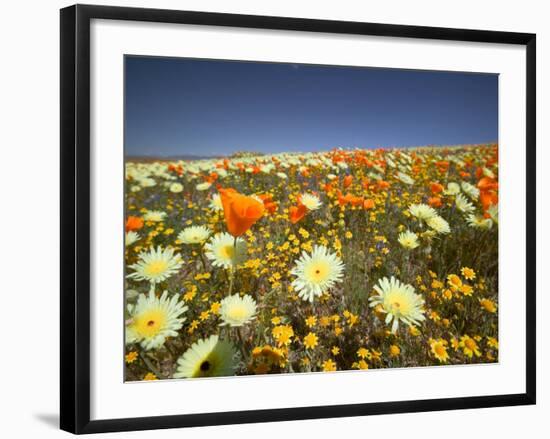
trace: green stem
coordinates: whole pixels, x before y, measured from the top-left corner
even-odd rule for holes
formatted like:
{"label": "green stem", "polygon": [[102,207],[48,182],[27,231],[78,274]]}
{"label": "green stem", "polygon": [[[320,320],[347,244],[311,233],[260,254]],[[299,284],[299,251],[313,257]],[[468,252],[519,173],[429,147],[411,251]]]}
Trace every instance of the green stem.
{"label": "green stem", "polygon": [[244,343],[241,332],[241,328],[237,327],[236,329],[237,337],[239,341],[239,347],[242,357],[243,362],[245,362],[246,352]]}
{"label": "green stem", "polygon": [[230,273],[229,278],[230,276],[229,283],[229,291],[228,295],[231,296],[232,294],[233,287],[234,281],[234,271],[233,267],[230,269]]}
{"label": "green stem", "polygon": [[[229,297],[232,293],[236,268],[235,264],[233,264],[231,268],[230,278],[229,293]],[[233,256],[234,260],[236,260],[237,252],[237,237],[234,237],[234,242],[233,247],[234,251],[233,252]]]}
{"label": "green stem", "polygon": [[201,245],[199,251],[200,258],[203,266],[204,271],[205,271],[206,273],[207,269],[206,263],[203,250],[203,245]]}

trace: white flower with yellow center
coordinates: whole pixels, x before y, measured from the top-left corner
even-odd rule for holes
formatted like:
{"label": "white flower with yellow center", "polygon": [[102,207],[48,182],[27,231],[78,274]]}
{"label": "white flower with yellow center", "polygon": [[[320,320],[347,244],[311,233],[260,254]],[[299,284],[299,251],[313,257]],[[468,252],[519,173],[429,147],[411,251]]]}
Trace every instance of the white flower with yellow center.
{"label": "white flower with yellow center", "polygon": [[470,227],[477,228],[484,230],[488,230],[492,228],[493,222],[491,218],[484,218],[483,216],[479,216],[471,214],[467,217],[467,221]]}
{"label": "white flower with yellow center", "polygon": [[171,184],[169,188],[170,192],[175,193],[180,193],[182,192],[184,188],[182,184],[177,182],[175,182]]}
{"label": "white flower with yellow center", "polygon": [[210,231],[207,227],[203,226],[191,226],[187,227],[178,234],[178,240],[186,244],[200,244],[206,241],[210,235]]}
{"label": "white flower with yellow center", "polygon": [[462,182],[461,185],[462,189],[472,200],[476,201],[479,197],[480,193],[479,189],[475,186],[467,182]]}
{"label": "white flower with yellow center", "polygon": [[410,285],[402,283],[397,279],[392,276],[390,280],[386,277],[379,280],[377,285],[373,286],[376,294],[369,298],[370,306],[373,307],[381,306],[381,310],[386,314],[385,324],[389,324],[393,321],[391,330],[394,334],[398,329],[400,321],[412,327],[418,325],[425,319],[423,307],[425,301],[420,295],[416,294],[414,288]]}
{"label": "white flower with yellow center", "polygon": [[221,200],[221,196],[217,193],[213,195],[211,200],[210,203],[210,208],[216,211],[220,211],[223,210],[223,205]]}
{"label": "white flower with yellow center", "polygon": [[148,350],[159,348],[163,345],[167,337],[174,337],[178,335],[177,331],[181,329],[182,325],[186,318],[181,316],[188,308],[178,298],[177,294],[168,299],[168,292],[165,290],[160,298],[156,297],[153,288],[148,295],[140,294],[135,305],[129,304],[128,307],[129,318],[126,324],[126,344],[139,343],[143,349]]}
{"label": "white flower with yellow center", "polygon": [[326,247],[322,246],[314,246],[311,255],[303,251],[301,257],[296,261],[295,267],[289,272],[297,278],[291,283],[294,289],[298,291],[298,295],[304,300],[312,302],[315,297],[319,297],[338,282],[341,282],[345,265],[335,253],[331,253]]}
{"label": "white flower with yellow center", "polygon": [[275,174],[281,179],[284,180],[288,179],[288,178],[287,174],[286,174],[282,172],[279,172]]}
{"label": "white flower with yellow center", "polygon": [[405,184],[409,185],[413,185],[415,182],[415,180],[407,174],[406,174],[402,172],[398,172],[396,175],[396,176],[399,180]]}
{"label": "white flower with yellow center", "polygon": [[156,181],[152,178],[148,177],[144,177],[140,179],[139,178],[139,182],[142,187],[152,187],[156,186]]}
{"label": "white flower with yellow center", "polygon": [[404,248],[412,250],[412,249],[416,248],[420,245],[418,241],[418,237],[415,233],[410,231],[406,231],[399,234],[398,239],[398,241]]}
{"label": "white flower with yellow center", "polygon": [[125,246],[127,247],[132,245],[140,239],[140,238],[139,234],[134,231],[127,231],[125,235]]}
{"label": "white flower with yellow center", "polygon": [[475,208],[472,203],[468,201],[468,200],[464,195],[460,194],[458,194],[455,199],[455,203],[458,210],[464,213],[469,213],[474,212]]}
{"label": "white flower with yellow center", "polygon": [[174,250],[170,248],[162,249],[160,246],[155,249],[151,247],[149,251],[140,253],[137,262],[128,267],[135,271],[126,277],[136,280],[147,280],[154,284],[165,280],[178,272],[183,263],[179,254],[174,254]]}
{"label": "white flower with yellow center", "polygon": [[223,322],[222,325],[228,325],[234,327],[242,326],[255,318],[257,310],[257,305],[254,299],[249,295],[245,295],[241,297],[237,294],[226,297],[222,300],[219,312]]}
{"label": "white flower with yellow center", "polygon": [[484,176],[487,177],[491,178],[495,178],[495,174],[489,169],[485,167],[482,170]]}
{"label": "white flower with yellow center", "polygon": [[220,340],[218,335],[213,335],[206,339],[202,339],[193,344],[177,361],[177,369],[173,376],[175,378],[195,378],[204,377],[227,376],[234,375],[236,367],[236,352],[232,344],[228,342]]}
{"label": "white flower with yellow center", "polygon": [[321,207],[322,203],[319,198],[319,197],[313,194],[305,193],[304,193],[300,195],[300,201],[309,211],[313,211],[318,209]]}
{"label": "white flower with yellow center", "polygon": [[166,213],[162,211],[157,211],[153,210],[145,213],[143,217],[145,221],[157,222],[161,222],[165,219]]}
{"label": "white flower with yellow center", "polygon": [[441,234],[447,234],[451,232],[450,226],[446,220],[439,216],[435,216],[426,220],[427,225],[432,229],[437,232]]}
{"label": "white flower with yellow center", "polygon": [[456,195],[460,193],[461,191],[459,183],[451,182],[450,183],[449,182],[445,191],[444,189],[444,194],[449,195]]}
{"label": "white flower with yellow center", "polygon": [[494,204],[492,204],[487,210],[487,212],[492,220],[495,224],[498,224],[498,205]]}
{"label": "white flower with yellow center", "polygon": [[437,216],[437,212],[431,207],[425,204],[412,204],[408,209],[411,215],[420,220],[426,221],[430,218]]}
{"label": "white flower with yellow center", "polygon": [[196,190],[201,191],[205,191],[209,189],[212,185],[212,184],[208,182],[204,182],[196,185]]}
{"label": "white flower with yellow center", "polygon": [[211,238],[205,245],[205,254],[208,259],[211,260],[213,265],[217,267],[230,268],[235,267],[245,261],[247,250],[246,242],[241,238],[236,239],[228,233],[218,233]]}

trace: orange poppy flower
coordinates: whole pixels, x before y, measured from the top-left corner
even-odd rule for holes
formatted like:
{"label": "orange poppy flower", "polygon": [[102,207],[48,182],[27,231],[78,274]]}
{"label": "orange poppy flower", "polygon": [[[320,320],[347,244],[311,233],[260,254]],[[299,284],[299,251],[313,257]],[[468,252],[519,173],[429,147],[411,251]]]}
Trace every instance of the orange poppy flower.
{"label": "orange poppy flower", "polygon": [[129,216],[127,219],[125,228],[126,228],[127,233],[129,231],[134,231],[138,230],[142,228],[144,223],[142,218],[133,216]]}
{"label": "orange poppy flower", "polygon": [[218,174],[216,172],[212,172],[211,174],[205,177],[205,181],[209,183],[214,183],[218,178]]}
{"label": "orange poppy flower", "polygon": [[441,207],[442,205],[442,201],[440,197],[436,196],[432,197],[431,196],[428,200],[428,204],[433,207]]}
{"label": "orange poppy flower", "polygon": [[177,174],[181,176],[183,173],[183,169],[182,165],[179,165],[177,166],[173,164],[169,164],[168,167],[168,171],[172,172],[176,172]]}
{"label": "orange poppy flower", "polygon": [[495,179],[487,177],[484,177],[479,180],[477,186],[481,191],[491,190],[495,190],[498,189],[498,183]]}
{"label": "orange poppy flower", "polygon": [[487,211],[491,205],[497,205],[498,203],[498,195],[496,191],[480,191],[480,201],[482,205],[484,211]]}
{"label": "orange poppy flower", "polygon": [[375,205],[374,200],[370,199],[365,199],[363,205],[364,209],[369,210],[375,207]]}
{"label": "orange poppy flower", "polygon": [[289,208],[289,212],[290,220],[292,224],[296,224],[298,222],[305,216],[307,212],[307,208],[302,203],[298,203],[298,205],[296,206],[292,206]]}
{"label": "orange poppy flower", "polygon": [[343,183],[344,188],[348,188],[352,183],[353,177],[350,175],[348,175],[344,178]]}
{"label": "orange poppy flower", "polygon": [[262,201],[266,210],[271,214],[272,214],[276,211],[277,207],[277,203],[275,203],[272,199],[272,195],[270,194],[263,194],[259,195],[259,197]]}
{"label": "orange poppy flower", "polygon": [[436,182],[432,182],[430,185],[430,189],[432,193],[432,194],[436,194],[441,193],[444,189],[444,188],[441,184]]}
{"label": "orange poppy flower", "polygon": [[242,195],[232,188],[224,189],[219,188],[221,199],[227,227],[230,234],[236,237],[243,235],[251,226],[261,218],[265,210],[264,204],[253,197]]}
{"label": "orange poppy flower", "polygon": [[377,188],[380,190],[384,190],[389,188],[391,184],[383,180],[379,180],[377,183]]}

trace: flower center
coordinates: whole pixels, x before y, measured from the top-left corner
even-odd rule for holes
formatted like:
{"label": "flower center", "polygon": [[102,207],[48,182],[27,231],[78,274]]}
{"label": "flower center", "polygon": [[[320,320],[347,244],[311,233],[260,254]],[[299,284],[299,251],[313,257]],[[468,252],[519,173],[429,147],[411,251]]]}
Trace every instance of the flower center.
{"label": "flower center", "polygon": [[471,339],[467,339],[465,342],[465,345],[468,349],[473,350],[477,347],[476,346],[475,342]]}
{"label": "flower center", "polygon": [[166,315],[163,311],[156,309],[145,312],[141,315],[137,316],[133,321],[133,326],[137,333],[141,336],[145,338],[152,337],[156,336],[162,329],[166,321]]}
{"label": "flower center", "polygon": [[444,356],[445,352],[445,349],[443,345],[439,344],[436,344],[434,348],[435,351],[438,356]]}
{"label": "flower center", "polygon": [[228,310],[227,314],[229,318],[236,320],[243,320],[247,314],[247,313],[246,309],[242,306],[236,306]]}
{"label": "flower center", "polygon": [[385,308],[391,313],[398,317],[406,315],[410,312],[411,308],[411,304],[407,297],[402,294],[398,292],[388,294],[385,304]]}
{"label": "flower center", "polygon": [[154,261],[148,264],[145,269],[146,274],[150,275],[158,275],[162,273],[168,268],[168,264],[166,261],[162,260],[157,260],[159,261]]}
{"label": "flower center", "polygon": [[328,264],[319,262],[311,265],[311,267],[306,271],[306,275],[310,282],[316,283],[320,283],[326,280],[328,276],[329,272],[329,268]]}
{"label": "flower center", "polygon": [[202,362],[200,366],[200,370],[203,372],[205,372],[209,371],[211,366],[209,362],[209,361],[206,360]]}
{"label": "flower center", "polygon": [[220,250],[220,253],[223,258],[229,259],[233,259],[234,255],[234,247],[232,244],[230,245],[223,246]]}

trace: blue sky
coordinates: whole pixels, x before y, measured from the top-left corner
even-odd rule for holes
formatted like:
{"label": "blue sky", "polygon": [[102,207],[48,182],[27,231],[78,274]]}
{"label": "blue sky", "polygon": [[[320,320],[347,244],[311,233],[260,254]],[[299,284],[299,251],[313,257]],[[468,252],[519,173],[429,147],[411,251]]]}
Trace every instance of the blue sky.
{"label": "blue sky", "polygon": [[288,64],[126,56],[125,62],[125,153],[131,156],[226,155],[239,150],[269,152],[327,150],[337,146],[370,148],[377,147],[462,144],[498,141],[498,75],[482,74]]}

